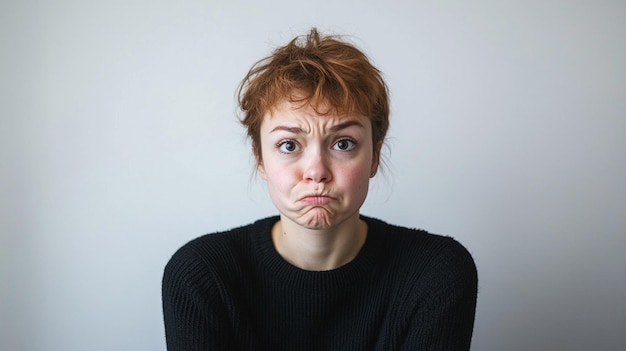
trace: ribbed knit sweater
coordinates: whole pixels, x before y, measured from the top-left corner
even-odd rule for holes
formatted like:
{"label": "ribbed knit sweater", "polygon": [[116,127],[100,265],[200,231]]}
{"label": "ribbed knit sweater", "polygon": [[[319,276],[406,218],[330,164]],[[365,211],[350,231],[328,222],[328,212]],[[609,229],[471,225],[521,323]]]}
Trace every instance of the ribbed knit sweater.
{"label": "ribbed knit sweater", "polygon": [[272,244],[271,229],[279,217],[270,217],[230,231],[205,235],[191,241],[178,250],[166,265],[163,280],[163,310],[168,350],[269,350],[273,351],[342,350],[469,350],[473,328],[477,290],[477,274],[473,259],[467,250],[454,239],[417,230],[390,225],[377,219],[361,216],[368,225],[367,238],[358,255],[349,263],[330,271],[306,271],[289,264],[279,254]]}

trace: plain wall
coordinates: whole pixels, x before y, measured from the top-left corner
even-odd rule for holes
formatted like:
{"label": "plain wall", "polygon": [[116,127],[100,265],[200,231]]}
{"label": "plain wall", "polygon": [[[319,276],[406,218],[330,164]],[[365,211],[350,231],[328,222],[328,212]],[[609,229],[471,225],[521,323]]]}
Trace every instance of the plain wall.
{"label": "plain wall", "polygon": [[253,161],[243,128],[238,125],[234,91],[251,64],[314,25],[324,33],[347,34],[384,73],[392,93],[392,126],[389,134],[386,175],[375,177],[363,213],[394,223],[454,236],[473,253],[479,270],[479,292],[473,350],[617,350],[626,345],[626,1],[307,1],[60,1],[5,1],[0,8],[0,212],[0,350],[58,351],[165,350],[160,291],[161,272],[170,255],[183,243],[204,233],[227,229],[275,213],[261,180],[253,177]]}

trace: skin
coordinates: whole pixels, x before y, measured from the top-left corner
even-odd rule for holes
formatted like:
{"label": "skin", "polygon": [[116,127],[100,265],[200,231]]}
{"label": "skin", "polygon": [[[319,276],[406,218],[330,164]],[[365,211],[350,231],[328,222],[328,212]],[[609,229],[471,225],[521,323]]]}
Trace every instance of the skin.
{"label": "skin", "polygon": [[368,118],[358,115],[338,115],[334,113],[320,115],[309,105],[301,106],[284,100],[266,114],[260,128],[261,152],[258,163],[259,174],[266,181],[269,194],[280,215],[280,219],[272,229],[272,237],[277,250],[289,263],[306,270],[330,270],[350,262],[357,254],[365,241],[368,226],[359,217],[359,210],[366,198],[370,179],[376,172],[378,165],[377,155],[381,145],[373,149],[371,123]]}

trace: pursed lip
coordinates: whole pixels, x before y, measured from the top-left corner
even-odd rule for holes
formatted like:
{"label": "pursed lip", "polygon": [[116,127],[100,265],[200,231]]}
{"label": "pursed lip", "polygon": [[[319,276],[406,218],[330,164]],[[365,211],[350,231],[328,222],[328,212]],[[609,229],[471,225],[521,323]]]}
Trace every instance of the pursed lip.
{"label": "pursed lip", "polygon": [[335,198],[331,196],[323,194],[308,194],[299,199],[300,203],[301,202],[314,205],[320,205],[327,204],[335,200]]}

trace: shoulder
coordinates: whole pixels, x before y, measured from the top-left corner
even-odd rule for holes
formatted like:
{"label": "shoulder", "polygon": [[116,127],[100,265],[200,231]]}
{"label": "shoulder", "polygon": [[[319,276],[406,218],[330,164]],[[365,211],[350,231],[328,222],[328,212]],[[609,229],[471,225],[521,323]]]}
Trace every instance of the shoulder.
{"label": "shoulder", "polygon": [[208,274],[226,276],[233,270],[240,270],[254,255],[254,241],[271,227],[276,220],[276,217],[268,217],[249,224],[228,230],[203,235],[188,242],[178,249],[170,258],[165,268],[164,276],[199,276]]}
{"label": "shoulder", "polygon": [[384,241],[405,248],[409,251],[419,250],[423,253],[433,253],[442,250],[449,249],[453,251],[459,251],[460,254],[469,255],[465,247],[451,236],[447,236],[431,233],[423,229],[412,228],[390,224],[377,218],[361,216],[367,222],[370,234],[381,237]]}
{"label": "shoulder", "polygon": [[477,280],[477,272],[474,260],[468,249],[453,237],[430,233],[422,229],[409,228],[390,224],[375,218],[364,217],[373,235],[378,237],[379,244],[385,247],[387,259],[394,263],[397,269],[405,271],[407,275],[417,278],[422,281],[430,276],[434,279],[450,279],[456,281],[462,281],[466,284],[475,285]]}

